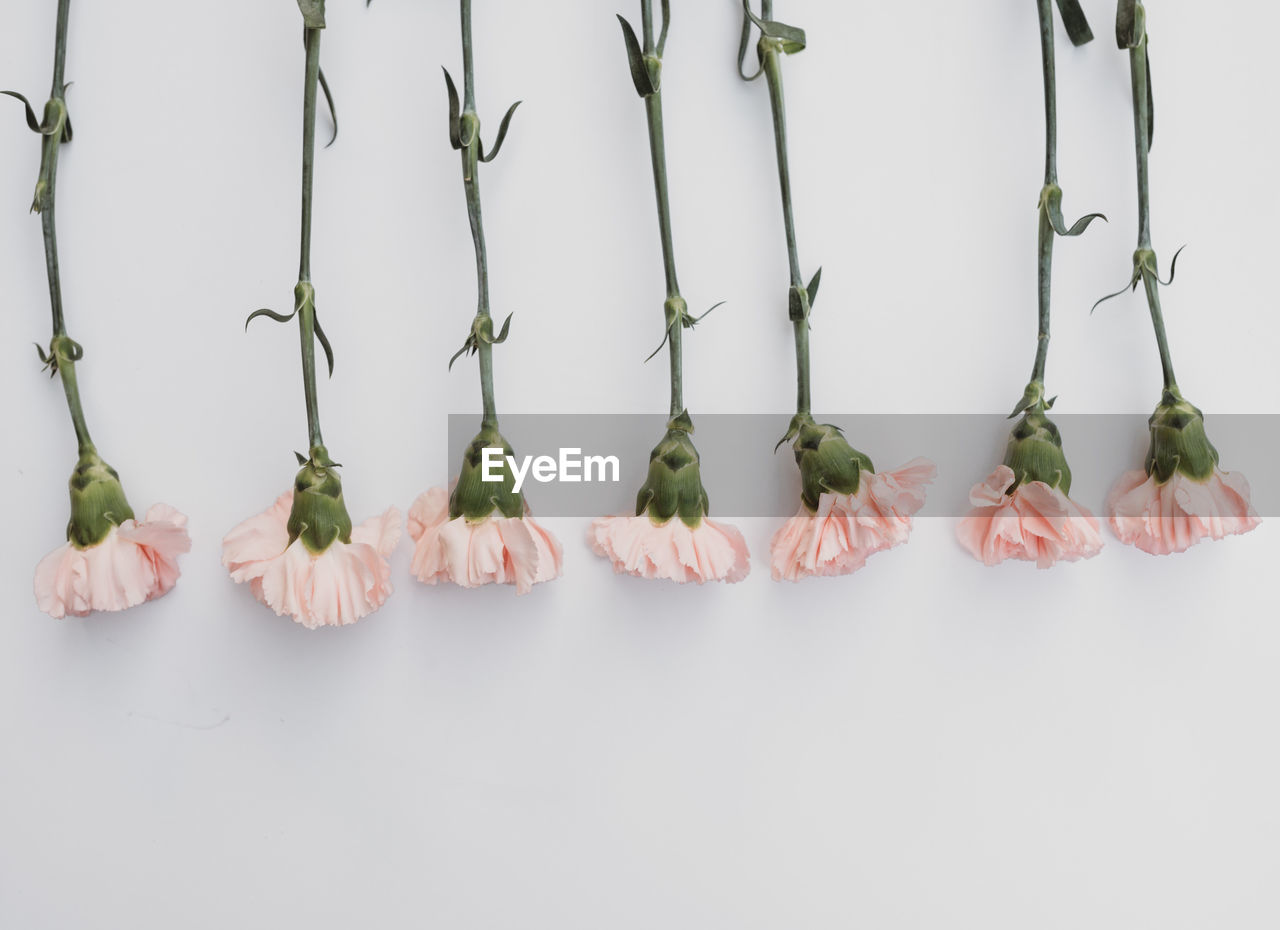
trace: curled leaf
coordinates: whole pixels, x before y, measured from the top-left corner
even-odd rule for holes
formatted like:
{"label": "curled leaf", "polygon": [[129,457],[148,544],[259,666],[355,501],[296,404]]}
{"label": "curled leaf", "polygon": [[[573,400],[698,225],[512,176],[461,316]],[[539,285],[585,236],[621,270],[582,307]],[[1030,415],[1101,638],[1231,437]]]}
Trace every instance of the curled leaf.
{"label": "curled leaf", "polygon": [[1058,7],[1070,40],[1074,46],[1081,46],[1093,40],[1094,36],[1078,0],[1058,0]]}
{"label": "curled leaf", "polygon": [[31,131],[39,133],[41,129],[40,121],[37,116],[29,100],[23,95],[15,91],[7,91],[0,91],[0,95],[6,95],[14,98],[22,102],[25,108],[27,124]]}
{"label": "curled leaf", "polygon": [[1116,292],[1109,294],[1099,299],[1093,306],[1090,311],[1091,315],[1102,304],[1122,295],[1126,292],[1132,292],[1136,289],[1142,278],[1141,270],[1136,266],[1133,274],[1127,285]]}
{"label": "curled leaf", "polygon": [[336,114],[336,108],[333,96],[326,78],[323,69],[319,69],[319,84],[326,102],[330,114],[332,125],[332,135],[325,147],[328,148],[335,142],[338,134],[338,122]]}
{"label": "curled leaf", "polygon": [[284,323],[291,321],[298,312],[298,307],[291,313],[287,315],[280,314],[267,308],[263,308],[253,312],[246,318],[245,327],[246,332],[253,319],[265,316],[277,322]]}
{"label": "curled leaf", "polygon": [[1168,281],[1160,281],[1157,273],[1153,269],[1153,273],[1157,275],[1157,281],[1163,286],[1170,286],[1174,281],[1176,274],[1176,267],[1178,258],[1186,247],[1185,245],[1178,249],[1171,263],[1171,269]]}
{"label": "curled leaf", "polygon": [[802,29],[771,20],[764,20],[756,16],[750,5],[750,0],[743,0],[744,11],[749,21],[757,27],[765,38],[779,40],[784,54],[793,54],[804,50],[807,44],[806,34]]}
{"label": "curled leaf", "polygon": [[670,4],[669,0],[662,0],[661,4],[662,20],[662,24],[659,37],[656,48],[656,52],[659,58],[663,55],[664,50],[669,31],[670,21]]}
{"label": "curled leaf", "polygon": [[485,163],[492,162],[497,156],[507,134],[512,117],[517,108],[521,105],[522,101],[517,101],[508,109],[501,122],[498,133],[491,149],[486,153],[482,144],[479,160]]}
{"label": "curled leaf", "polygon": [[509,314],[500,329],[498,336],[493,336],[492,318],[486,317],[483,324],[478,328],[477,337],[481,342],[491,345],[500,344],[507,340],[511,321],[513,314]]}
{"label": "curled leaf", "polygon": [[449,135],[452,148],[459,151],[462,147],[461,134],[461,104],[456,86],[448,70],[443,68],[449,101]]}
{"label": "curled leaf", "polygon": [[315,335],[321,346],[326,358],[329,377],[332,378],[334,371],[334,354],[330,343],[319,322],[318,315],[314,319],[314,327]]}

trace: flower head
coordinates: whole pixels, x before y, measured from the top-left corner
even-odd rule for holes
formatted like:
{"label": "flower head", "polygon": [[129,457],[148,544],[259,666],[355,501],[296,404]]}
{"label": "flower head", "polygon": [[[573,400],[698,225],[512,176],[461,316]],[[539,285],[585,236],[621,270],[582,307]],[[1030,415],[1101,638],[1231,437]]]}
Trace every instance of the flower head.
{"label": "flower head", "polygon": [[[486,423],[468,446],[458,479],[449,494],[439,487],[427,491],[416,500],[409,513],[409,533],[415,544],[411,572],[422,582],[433,585],[445,580],[469,589],[491,583],[516,585],[517,594],[527,594],[536,583],[554,580],[561,575],[563,550],[558,541],[528,515],[528,507],[521,493],[515,491],[515,478],[510,466],[511,448],[494,424]],[[485,474],[484,457],[485,449],[501,449],[501,465]]]}
{"label": "flower head", "polygon": [[58,619],[69,614],[82,617],[93,611],[120,611],[164,595],[174,586],[180,573],[176,557],[191,550],[185,516],[165,504],[154,505],[140,523],[127,501],[117,472],[106,463],[89,444],[84,447],[70,481],[71,516],[66,533],[68,542],[47,555],[37,566],[34,584],[36,600],[41,610]]}
{"label": "flower head", "polygon": [[815,509],[810,509],[805,500],[796,516],[788,520],[775,534],[771,544],[773,580],[798,581],[807,576],[831,576],[848,574],[862,567],[869,556],[905,543],[909,537],[913,516],[925,503],[925,488],[936,476],[936,467],[927,460],[918,458],[891,472],[861,471],[855,490],[848,493],[820,492]]}
{"label": "flower head", "polygon": [[1097,517],[1071,499],[1062,486],[1055,487],[1038,480],[1017,484],[1014,469],[1002,463],[984,482],[973,487],[969,498],[975,509],[960,522],[957,532],[960,542],[978,559],[990,567],[1010,559],[1036,561],[1038,568],[1048,568],[1059,561],[1074,561],[1095,556],[1103,546]]}
{"label": "flower head", "polygon": [[492,583],[516,585],[518,595],[528,593],[534,584],[553,580],[561,575],[563,550],[558,541],[530,517],[506,517],[496,513],[475,522],[462,515],[451,519],[448,496],[442,488],[434,488],[419,496],[409,512],[409,533],[415,545],[411,566],[412,573],[422,582],[433,585],[443,581],[470,588]]}
{"label": "flower head", "polygon": [[249,582],[254,597],[280,615],[288,614],[297,622],[311,629],[352,624],[380,607],[392,591],[388,558],[399,540],[402,519],[395,508],[353,527],[342,502],[341,488],[331,462],[321,465],[314,456],[301,470],[293,490],[281,495],[272,507],[235,527],[223,540],[222,562],[237,583]]}
{"label": "flower head", "polygon": [[771,544],[773,580],[798,581],[807,576],[831,576],[851,573],[862,567],[870,555],[900,545],[908,540],[914,514],[925,504],[925,488],[936,476],[936,466],[919,457],[893,472],[877,473],[870,458],[850,445],[838,426],[817,423],[807,414],[797,414],[779,445],[791,442],[801,477],[801,506],[796,516],[788,520],[775,534]]}
{"label": "flower head", "polygon": [[93,611],[120,611],[162,596],[172,589],[180,574],[177,557],[191,548],[184,515],[164,504],[156,504],[148,510],[143,521],[136,521],[132,516],[111,527],[100,541],[83,548],[70,541],[47,555],[36,568],[34,587],[38,607],[55,619],[70,615],[82,617]]}
{"label": "flower head", "polygon": [[1251,504],[1249,482],[1239,473],[1224,472],[1219,466],[1219,455],[1206,436],[1202,412],[1181,397],[1176,388],[1168,389],[1150,420],[1151,441],[1145,469],[1128,472],[1114,486],[1106,504],[1110,525],[1120,540],[1155,555],[1183,552],[1203,539],[1218,539],[1252,530],[1262,522]]}
{"label": "flower head", "polygon": [[957,526],[958,540],[977,558],[990,567],[1009,559],[1035,561],[1040,569],[1048,568],[1059,561],[1075,561],[1096,555],[1103,545],[1095,515],[1069,498],[1072,475],[1065,456],[1060,431],[1046,414],[1054,400],[1046,400],[1043,383],[1032,380],[1012,416],[1023,416],[1010,435],[1004,461],[984,482],[974,485],[969,496],[974,509]]}
{"label": "flower head", "polygon": [[635,515],[617,515],[595,519],[587,534],[594,553],[610,560],[615,571],[649,579],[663,579],[682,583],[716,581],[741,582],[749,573],[749,553],[743,536],[735,527],[709,520],[709,498],[700,478],[700,457],[690,437],[694,427],[687,411],[669,421],[666,436],[651,453],[648,477],[638,494]]}

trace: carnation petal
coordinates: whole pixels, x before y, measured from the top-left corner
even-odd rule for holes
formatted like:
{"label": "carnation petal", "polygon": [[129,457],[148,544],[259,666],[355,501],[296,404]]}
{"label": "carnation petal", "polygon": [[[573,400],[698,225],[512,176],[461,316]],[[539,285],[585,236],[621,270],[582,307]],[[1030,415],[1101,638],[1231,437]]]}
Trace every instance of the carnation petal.
{"label": "carnation petal", "polygon": [[1060,561],[1074,561],[1095,556],[1102,547],[1098,521],[1089,511],[1070,499],[1060,488],[1052,488],[1040,481],[1027,482],[1010,491],[1014,473],[1006,465],[999,465],[985,481],[971,490],[971,502],[991,500],[989,492],[1001,487],[1001,495],[988,505],[977,506],[957,526],[957,538],[973,556],[991,567],[1009,559],[1037,562],[1039,568],[1048,568]]}
{"label": "carnation petal", "polygon": [[127,520],[112,529],[99,544],[87,549],[78,549],[69,542],[45,556],[37,566],[34,582],[36,600],[40,609],[58,619],[69,615],[83,617],[94,611],[111,612],[127,609],[164,595],[175,585],[180,573],[177,556],[191,550],[185,515],[166,505],[155,505],[147,512],[145,521]]}
{"label": "carnation petal", "polygon": [[735,527],[704,518],[697,527],[690,527],[677,517],[659,525],[646,516],[617,515],[595,519],[589,530],[589,540],[596,554],[609,559],[615,571],[650,579],[664,579],[680,583],[716,581],[735,583],[744,579],[749,571],[749,554],[744,537]]}

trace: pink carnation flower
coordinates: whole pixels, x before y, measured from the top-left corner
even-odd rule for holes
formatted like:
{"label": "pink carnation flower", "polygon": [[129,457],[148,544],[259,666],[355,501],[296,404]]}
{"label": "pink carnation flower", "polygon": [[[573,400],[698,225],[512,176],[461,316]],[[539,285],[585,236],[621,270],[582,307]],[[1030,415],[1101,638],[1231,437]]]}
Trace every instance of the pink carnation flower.
{"label": "pink carnation flower", "polygon": [[1090,511],[1071,500],[1066,494],[1042,481],[1026,482],[1009,491],[1017,476],[1009,466],[1001,464],[985,481],[974,486],[969,496],[975,509],[961,521],[957,529],[958,539],[972,555],[990,567],[1009,559],[1034,561],[1044,570],[1059,561],[1074,561],[1094,557],[1103,547],[1098,520]]}
{"label": "pink carnation flower", "polygon": [[918,457],[894,472],[862,472],[857,493],[841,495],[827,492],[820,495],[817,512],[811,512],[804,506],[778,530],[771,543],[773,580],[798,581],[807,576],[833,576],[851,573],[862,567],[870,555],[906,543],[911,530],[913,516],[925,503],[925,487],[936,478],[936,465]]}
{"label": "pink carnation flower", "polygon": [[416,500],[409,513],[409,534],[416,544],[410,570],[422,582],[433,585],[443,581],[469,588],[490,584],[515,584],[518,594],[527,594],[534,584],[553,580],[561,575],[563,550],[558,541],[530,517],[508,518],[494,514],[475,524],[464,517],[449,520],[449,495],[443,488],[431,488]]}
{"label": "pink carnation flower", "polygon": [[1152,554],[1161,555],[1184,551],[1205,538],[1218,539],[1252,530],[1262,522],[1250,502],[1250,486],[1242,474],[1222,471],[1216,467],[1206,481],[1197,481],[1178,472],[1162,485],[1140,469],[1125,473],[1113,488],[1107,502],[1110,525],[1119,539]]}
{"label": "pink carnation flower", "polygon": [[69,542],[49,553],[37,566],[34,583],[35,596],[40,610],[59,620],[69,614],[81,618],[93,611],[120,611],[159,597],[171,590],[180,575],[177,557],[191,549],[185,515],[166,505],[158,504],[148,510],[143,521],[127,520],[112,528],[101,543],[86,549],[77,548]]}
{"label": "pink carnation flower", "polygon": [[621,515],[598,518],[591,525],[588,536],[595,553],[610,560],[615,571],[649,579],[665,579],[680,583],[716,581],[741,582],[749,573],[749,552],[742,534],[734,527],[704,518],[695,529],[676,517],[658,525],[645,513],[639,516]]}
{"label": "pink carnation flower", "polygon": [[352,624],[379,608],[392,592],[388,558],[399,540],[401,525],[400,513],[393,508],[351,529],[351,543],[335,542],[319,555],[311,553],[301,539],[289,542],[288,522],[293,502],[293,490],[283,493],[271,508],[234,528],[223,540],[222,562],[237,583],[248,582],[254,597],[280,615],[289,614],[295,621],[311,629]]}

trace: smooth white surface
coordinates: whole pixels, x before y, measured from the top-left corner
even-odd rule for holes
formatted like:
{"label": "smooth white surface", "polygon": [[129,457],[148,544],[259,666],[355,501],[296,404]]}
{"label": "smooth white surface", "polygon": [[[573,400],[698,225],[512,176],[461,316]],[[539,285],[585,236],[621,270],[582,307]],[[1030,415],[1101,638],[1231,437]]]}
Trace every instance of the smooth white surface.
{"label": "smooth white surface", "polygon": [[[38,557],[61,542],[74,449],[59,388],[41,378],[31,341],[47,341],[48,317],[38,219],[26,216],[39,150],[14,101],[0,99],[0,419],[6,526],[0,545],[0,926],[24,930],[267,927],[609,928],[978,928],[982,930],[1275,928],[1280,634],[1275,619],[1276,527],[1162,560],[1111,543],[1097,560],[1041,574],[1026,564],[986,570],[956,547],[950,520],[922,520],[911,543],[849,578],[781,587],[767,578],[768,520],[744,524],[757,569],[742,586],[687,589],[617,578],[586,549],[579,521],[551,521],[566,543],[566,578],[518,601],[510,590],[428,589],[409,579],[405,546],[394,561],[398,590],[385,609],[355,628],[314,634],[270,614],[218,567],[221,534],[286,488],[305,437],[294,328],[242,321],[257,306],[287,307],[295,278],[302,49],[291,1],[75,3],[68,68],[76,141],[62,153],[59,216],[69,325],[88,353],[80,371],[91,428],[139,509],[161,499],[188,512],[196,544],[172,595],[126,614],[55,623],[35,610],[29,582]],[[826,410],[1000,412],[1019,396],[1034,350],[1035,206],[1042,169],[1041,89],[1034,3],[793,3],[777,14],[809,29],[810,50],[786,63],[802,260],[826,270],[815,321],[815,404]],[[441,63],[461,72],[454,3],[331,1],[323,56],[339,102],[342,137],[318,158],[315,281],[339,368],[322,390],[323,422],[357,521],[443,479],[446,412],[477,409],[473,367],[444,368],[466,331],[475,295],[458,163],[448,146]],[[509,412],[651,411],[665,404],[665,367],[639,363],[660,338],[662,290],[642,109],[630,83],[614,8],[636,18],[638,3],[477,3],[478,96],[488,138],[509,102],[524,98],[502,157],[483,173],[496,314],[516,310],[511,342],[498,354],[499,401]],[[1263,275],[1275,251],[1273,7],[1249,2],[1231,14],[1175,0],[1150,4],[1157,124],[1153,161],[1154,231],[1162,258],[1191,241],[1165,305],[1183,389],[1209,412],[1273,412],[1277,311]],[[698,413],[787,411],[793,393],[785,266],[765,89],[734,77],[739,18],[734,0],[677,1],[664,72],[677,245],[690,308],[731,301],[688,340],[687,398]],[[1111,3],[1087,3],[1098,41],[1076,52],[1059,33],[1063,185],[1069,214],[1103,210],[1113,221],[1059,247],[1051,389],[1070,412],[1148,411],[1157,398],[1159,367],[1141,298],[1087,308],[1128,279],[1135,228],[1127,59],[1112,42]],[[50,71],[54,2],[9,0],[0,16],[0,83],[43,101]]]}

